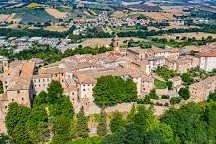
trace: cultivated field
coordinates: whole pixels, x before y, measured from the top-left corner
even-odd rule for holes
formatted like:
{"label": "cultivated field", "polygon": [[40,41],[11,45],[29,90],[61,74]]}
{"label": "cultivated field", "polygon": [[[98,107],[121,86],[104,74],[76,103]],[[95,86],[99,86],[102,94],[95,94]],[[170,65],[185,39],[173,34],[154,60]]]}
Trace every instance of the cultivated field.
{"label": "cultivated field", "polygon": [[216,38],[216,34],[205,33],[201,32],[195,33],[196,32],[192,33],[187,33],[173,34],[169,34],[168,36],[168,34],[160,36],[155,36],[159,38],[175,39],[176,39],[177,36],[179,36],[181,40],[182,37],[186,37],[190,38],[195,37],[196,39],[200,39],[200,41],[203,37],[206,38],[209,36],[213,36],[211,37]]}
{"label": "cultivated field", "polygon": [[16,14],[14,13],[6,15],[2,14],[0,16],[0,22],[12,22],[17,23],[21,21],[21,19],[16,17]]}
{"label": "cultivated field", "polygon": [[57,19],[62,19],[67,17],[68,13],[64,12],[60,12],[59,10],[51,8],[46,8],[46,10],[45,8],[46,12],[52,16]]}
{"label": "cultivated field", "polygon": [[165,20],[176,19],[173,17],[173,13],[158,12],[138,12],[140,13],[147,17],[151,18],[149,19],[160,20]]}
{"label": "cultivated field", "polygon": [[175,19],[174,15],[182,15],[185,13],[169,12],[146,12],[136,11],[128,13],[121,11],[116,11],[110,16],[120,18],[127,17],[133,15],[143,15],[151,19],[156,20],[166,20]]}
{"label": "cultivated field", "polygon": [[69,29],[62,26],[54,25],[50,25],[52,26],[46,26],[48,27],[44,28],[46,30],[59,32],[63,32],[68,30]]}
{"label": "cultivated field", "polygon": [[166,30],[175,28],[178,29],[182,29],[195,28],[199,28],[196,26],[186,26],[181,24],[175,23],[170,23],[170,25],[163,29],[165,29]]}
{"label": "cultivated field", "polygon": [[[94,47],[99,46],[97,47],[102,46],[109,46],[111,42],[112,38],[92,38],[84,40],[81,44],[84,46],[89,46]],[[144,39],[138,38],[129,37],[125,37],[123,38],[118,38],[119,40],[120,45],[124,44],[123,43],[123,41],[133,39],[135,41],[141,41]]]}

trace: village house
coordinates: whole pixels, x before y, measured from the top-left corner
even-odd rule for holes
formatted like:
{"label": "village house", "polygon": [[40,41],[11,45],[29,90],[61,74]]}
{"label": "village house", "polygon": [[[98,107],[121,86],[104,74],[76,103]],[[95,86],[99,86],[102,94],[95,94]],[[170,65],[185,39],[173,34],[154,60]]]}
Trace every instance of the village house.
{"label": "village house", "polygon": [[4,93],[0,95],[0,134],[1,132],[5,133],[6,131],[4,120],[7,112],[8,106],[10,103],[15,102],[22,105],[29,107],[30,107],[33,99],[34,92],[34,88],[32,80],[32,75],[34,74],[35,64],[34,62],[18,61],[16,61],[9,64],[7,69],[4,70],[2,81],[3,81],[3,85]]}
{"label": "village house", "polygon": [[169,81],[171,81],[173,83],[172,87],[172,91],[171,89],[170,94],[175,95],[177,95],[179,91],[183,86],[182,87],[183,82],[180,76],[175,76],[177,77],[170,78]]}
{"label": "village house", "polygon": [[216,50],[211,50],[213,51],[204,52],[200,54],[200,68],[204,70],[205,71],[209,72],[216,68]]}
{"label": "village house", "polygon": [[195,102],[200,102],[206,100],[207,100],[208,97],[210,93],[211,93],[215,92],[216,86],[216,76],[211,76],[213,77],[209,77],[199,82],[193,84],[189,86],[189,90],[191,94],[191,95],[190,99]]}

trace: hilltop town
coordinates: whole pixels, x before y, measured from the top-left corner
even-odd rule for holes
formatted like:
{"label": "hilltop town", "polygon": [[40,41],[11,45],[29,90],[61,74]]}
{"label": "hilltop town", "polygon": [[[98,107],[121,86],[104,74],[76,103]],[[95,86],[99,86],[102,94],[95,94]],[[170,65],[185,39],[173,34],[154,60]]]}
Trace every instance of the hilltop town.
{"label": "hilltop town", "polygon": [[[186,73],[191,69],[208,73],[212,72],[216,67],[216,44],[214,43],[208,45],[196,47],[197,53],[196,55],[190,55],[192,48],[188,47],[179,49],[173,48],[168,48],[162,49],[157,47],[153,47],[148,49],[142,49],[138,47],[132,47],[122,51],[118,46],[118,42],[117,41],[114,50],[112,51],[95,55],[88,54],[71,56],[51,64],[44,65],[43,60],[38,59],[24,60],[20,60],[9,62],[7,58],[3,57],[1,59],[3,72],[1,76],[4,92],[0,97],[1,115],[1,132],[6,132],[4,125],[4,119],[6,115],[9,104],[13,102],[29,107],[31,107],[34,96],[43,91],[47,91],[48,87],[52,80],[60,82],[64,89],[64,94],[69,97],[74,109],[75,113],[78,113],[82,106],[86,115],[98,114],[101,112],[101,108],[95,104],[93,94],[93,88],[97,82],[97,78],[108,75],[119,76],[125,79],[132,79],[136,85],[137,91],[138,99],[144,99],[152,90],[156,90],[156,95],[158,95],[160,99],[152,100],[155,106],[155,114],[160,115],[172,105],[171,99],[180,97],[179,94],[179,89],[187,87],[180,74]],[[204,79],[197,78],[196,81],[189,85],[190,97],[187,101],[198,102],[207,100],[209,94],[215,91],[216,82],[216,75],[206,76]],[[112,112],[116,111],[125,112],[129,112],[132,105],[132,103],[124,103],[113,107],[107,108],[107,112]],[[164,68],[178,74],[171,76],[166,79],[158,72],[160,68]],[[166,81],[171,81],[172,85],[171,88],[165,87],[158,85],[157,81],[167,84]],[[163,99],[163,96],[167,96],[167,99]]]}
{"label": "hilltop town", "polygon": [[62,0],[53,2],[49,0],[21,1],[6,0],[0,3],[0,143],[35,144],[41,143],[64,144],[75,144],[79,143],[94,144],[108,144],[112,143],[125,144],[129,143],[140,144],[144,143],[148,144],[211,143],[216,143],[215,135],[216,92],[216,5],[214,1],[160,1],[156,0],[136,1],[84,1]]}

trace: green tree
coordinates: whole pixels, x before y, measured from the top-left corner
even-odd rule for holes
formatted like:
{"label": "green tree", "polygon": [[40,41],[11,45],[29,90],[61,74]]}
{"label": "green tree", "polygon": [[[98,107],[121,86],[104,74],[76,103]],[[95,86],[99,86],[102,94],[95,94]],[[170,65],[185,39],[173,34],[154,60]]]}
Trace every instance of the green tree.
{"label": "green tree", "polygon": [[175,137],[179,137],[180,143],[195,143],[199,144],[208,143],[208,136],[207,131],[208,131],[207,127],[207,123],[203,120],[203,116],[204,112],[203,106],[193,103],[189,103],[189,104],[180,109],[170,109],[162,118],[162,122],[167,123],[165,124],[170,125],[173,130]]}
{"label": "green tree", "polygon": [[117,112],[115,114],[114,112],[114,117],[112,119],[110,123],[110,128],[112,132],[116,132],[115,131],[121,128],[125,125],[125,120],[124,122],[123,117],[121,113]]}
{"label": "green tree", "polygon": [[79,137],[85,138],[88,137],[89,130],[88,125],[88,121],[87,116],[86,118],[84,114],[84,110],[83,107],[77,115],[77,119],[76,130],[76,135]]}
{"label": "green tree", "polygon": [[189,85],[193,83],[194,81],[194,79],[190,76],[191,75],[187,73],[183,73],[181,76],[182,81],[185,82],[186,85]]}
{"label": "green tree", "polygon": [[47,93],[44,91],[41,92],[35,97],[33,102],[33,106],[37,105],[37,106],[45,104],[48,102],[48,93]]}
{"label": "green tree", "polygon": [[184,100],[186,100],[190,98],[190,92],[188,88],[181,88],[178,93],[180,97],[181,96]]}
{"label": "green tree", "polygon": [[112,76],[111,75],[107,76],[104,76],[100,77],[97,81],[97,83],[93,89],[93,95],[95,99],[95,103],[100,106],[102,107],[114,105],[119,103],[136,101],[137,95],[137,93],[136,84],[130,79],[125,80],[120,77],[116,76]]}
{"label": "green tree", "polygon": [[172,144],[176,143],[174,141],[174,135],[173,131],[171,127],[163,123],[160,123],[157,127],[149,131],[145,134],[145,143],[148,144]]}
{"label": "green tree", "polygon": [[145,106],[139,106],[138,108],[138,112],[135,115],[133,119],[133,122],[137,125],[142,126],[144,131],[146,131],[150,130],[154,128],[158,125],[158,121],[154,115],[153,111],[151,107],[147,109],[145,108],[143,107]]}
{"label": "green tree", "polygon": [[171,105],[176,104],[177,104],[181,102],[181,98],[179,97],[172,97],[170,100],[170,104],[173,104]]}
{"label": "green tree", "polygon": [[57,81],[53,81],[49,84],[48,89],[48,102],[52,104],[55,103],[56,99],[57,99],[63,95],[63,89],[61,84]]}
{"label": "green tree", "polygon": [[0,134],[0,144],[6,144],[10,143],[9,137],[8,136],[4,134]]}
{"label": "green tree", "polygon": [[150,91],[149,95],[146,96],[149,97],[151,99],[159,99],[158,95],[156,94],[156,90],[154,89]]}
{"label": "green tree", "polygon": [[32,143],[43,143],[47,141],[50,137],[50,132],[48,126],[48,117],[47,112],[43,106],[36,106],[32,108],[30,113],[28,117],[28,119],[25,124],[26,130],[27,134],[28,133]]}
{"label": "green tree", "polygon": [[171,81],[167,81],[167,86],[169,90],[171,90],[173,86],[173,82]]}
{"label": "green tree", "polygon": [[208,129],[209,143],[216,143],[216,102],[209,102],[207,105],[207,106],[204,113],[204,119],[207,123],[208,125]]}
{"label": "green tree", "polygon": [[9,136],[10,136],[12,141],[15,143],[22,143],[24,144],[31,143],[30,138],[27,132],[26,133],[26,128],[25,123],[27,122],[28,118],[28,117],[30,113],[31,112],[29,108],[22,106],[21,106],[16,103],[12,103],[9,105],[9,109],[6,118],[6,125],[8,132]]}
{"label": "green tree", "polygon": [[102,112],[100,116],[100,118],[99,123],[97,129],[97,134],[102,137],[102,136],[106,136],[107,132],[108,132],[107,127],[107,123],[106,116],[105,112]]}
{"label": "green tree", "polygon": [[144,142],[144,136],[142,127],[138,125],[134,124],[130,124],[118,130],[114,133],[112,135],[108,135],[102,142],[104,144],[143,144]]}
{"label": "green tree", "polygon": [[134,117],[136,113],[136,108],[134,103],[129,113],[128,114],[127,119],[127,123],[131,123],[132,122]]}
{"label": "green tree", "polygon": [[216,101],[216,93],[211,93],[208,97],[208,101],[212,101],[210,100],[215,101]]}

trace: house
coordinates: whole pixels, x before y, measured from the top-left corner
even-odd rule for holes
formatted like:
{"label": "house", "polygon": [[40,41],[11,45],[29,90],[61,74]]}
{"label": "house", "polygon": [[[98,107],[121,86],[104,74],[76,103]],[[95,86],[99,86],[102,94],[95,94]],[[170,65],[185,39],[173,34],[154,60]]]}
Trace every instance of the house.
{"label": "house", "polygon": [[215,92],[216,86],[216,76],[211,76],[213,77],[209,77],[199,82],[193,84],[189,86],[189,90],[191,95],[190,99],[193,101],[198,102],[202,101],[207,100],[208,97],[210,93],[211,93]]}
{"label": "house", "polygon": [[204,70],[205,71],[209,72],[216,68],[216,50],[211,50],[213,51],[204,52],[200,54],[200,68]]}

